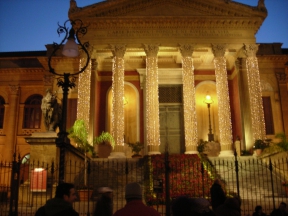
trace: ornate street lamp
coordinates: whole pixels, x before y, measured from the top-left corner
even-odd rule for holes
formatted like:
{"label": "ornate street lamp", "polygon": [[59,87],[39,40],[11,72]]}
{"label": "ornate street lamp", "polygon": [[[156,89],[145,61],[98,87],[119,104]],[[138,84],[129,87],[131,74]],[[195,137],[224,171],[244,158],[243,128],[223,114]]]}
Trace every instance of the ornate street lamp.
{"label": "ornate street lamp", "polygon": [[206,95],[204,102],[205,103],[207,104],[208,110],[209,127],[208,140],[209,142],[214,141],[214,134],[212,132],[211,122],[210,111],[210,106],[213,102],[213,101],[210,95]]}
{"label": "ornate street lamp", "polygon": [[[57,82],[57,86],[62,88],[63,92],[62,105],[62,116],[61,121],[59,127],[59,133],[56,135],[58,136],[55,142],[57,147],[59,147],[60,151],[59,164],[59,183],[64,181],[65,167],[65,149],[66,145],[70,145],[70,141],[66,130],[67,110],[68,95],[69,89],[74,87],[77,85],[75,84],[77,77],[75,76],[83,72],[84,72],[87,67],[90,60],[90,56],[88,52],[89,42],[82,43],[78,38],[84,36],[87,32],[87,27],[83,26],[83,22],[79,19],[71,21],[67,20],[62,27],[58,22],[58,27],[57,31],[59,35],[61,34],[65,34],[64,38],[60,44],[53,43],[53,51],[49,57],[48,62],[49,72],[56,75]],[[51,63],[52,58],[58,50],[62,48],[62,46],[67,39],[67,43],[63,46],[62,54],[67,57],[77,57],[79,54],[79,49],[83,50],[83,54],[86,55],[86,65],[77,72],[73,73],[58,73],[52,68]],[[66,25],[70,21],[71,27],[70,31]],[[75,41],[75,36],[78,43],[78,45]]]}

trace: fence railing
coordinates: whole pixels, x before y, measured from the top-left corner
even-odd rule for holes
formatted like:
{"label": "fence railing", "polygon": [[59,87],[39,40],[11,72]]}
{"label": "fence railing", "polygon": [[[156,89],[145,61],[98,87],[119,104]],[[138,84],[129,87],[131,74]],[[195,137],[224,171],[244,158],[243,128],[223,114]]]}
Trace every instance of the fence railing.
{"label": "fence railing", "polygon": [[[287,182],[288,158],[280,158],[276,160],[262,160],[252,157],[212,158],[208,159],[197,155],[160,155],[156,156],[149,156],[139,159],[93,159],[85,166],[83,162],[67,161],[65,167],[65,181],[74,183],[77,190],[79,199],[74,204],[74,208],[81,215],[88,215],[92,213],[97,200],[97,188],[105,186],[113,189],[113,210],[115,211],[125,206],[124,192],[126,183],[137,182],[143,186],[143,199],[146,204],[154,207],[163,215],[170,215],[169,208],[170,201],[178,196],[185,195],[191,197],[204,197],[210,201],[209,190],[215,178],[221,178],[225,184],[225,190],[229,195],[237,194],[241,197],[242,203],[241,207],[243,215],[251,214],[256,205],[262,205],[264,212],[269,213],[282,202],[288,202],[288,196],[282,183]],[[52,163],[31,162],[27,164],[21,164],[18,160],[11,163],[0,163],[0,215],[34,215],[36,210],[55,194],[55,190],[58,182],[57,175],[59,165]],[[90,193],[88,201],[79,196],[83,189],[87,189],[86,194]],[[84,184],[84,173],[87,174],[87,184]],[[87,172],[83,172],[85,167]]]}

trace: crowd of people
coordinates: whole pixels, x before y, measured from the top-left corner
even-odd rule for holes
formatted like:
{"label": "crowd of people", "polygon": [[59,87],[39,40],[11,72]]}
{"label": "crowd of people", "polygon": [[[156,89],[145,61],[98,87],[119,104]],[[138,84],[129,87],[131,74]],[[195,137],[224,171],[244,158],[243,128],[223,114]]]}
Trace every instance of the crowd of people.
{"label": "crowd of people", "polygon": [[[219,179],[216,179],[210,189],[211,202],[203,198],[190,198],[186,196],[182,196],[175,199],[172,203],[171,208],[173,216],[241,216],[241,199],[237,196],[231,197],[227,197]],[[118,210],[113,214],[113,190],[108,187],[102,187],[98,189],[98,197],[93,215],[94,216],[160,216],[159,212],[153,208],[145,205],[142,200],[142,190],[140,184],[134,182],[126,185],[125,190],[125,195],[126,205],[122,208]],[[47,201],[46,204],[38,209],[35,216],[60,216],[64,215],[75,216],[80,216],[73,208],[73,203],[77,198],[75,189],[73,184],[69,183],[62,183],[57,186],[55,197]],[[288,216],[287,203],[281,202],[278,208],[273,210],[270,214],[270,216]],[[255,211],[252,216],[266,216],[261,206],[259,205],[255,207]]]}

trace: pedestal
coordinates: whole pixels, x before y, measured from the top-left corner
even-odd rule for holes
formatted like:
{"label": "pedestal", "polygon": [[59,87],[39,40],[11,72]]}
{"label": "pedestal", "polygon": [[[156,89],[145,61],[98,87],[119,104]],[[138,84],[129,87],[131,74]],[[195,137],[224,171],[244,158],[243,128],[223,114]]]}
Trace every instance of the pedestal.
{"label": "pedestal", "polygon": [[30,144],[30,160],[33,161],[42,163],[42,162],[51,164],[53,160],[56,164],[59,160],[58,159],[58,149],[56,146],[55,141],[57,137],[57,133],[55,132],[41,132],[39,133],[34,133],[29,137],[25,138],[26,142]]}

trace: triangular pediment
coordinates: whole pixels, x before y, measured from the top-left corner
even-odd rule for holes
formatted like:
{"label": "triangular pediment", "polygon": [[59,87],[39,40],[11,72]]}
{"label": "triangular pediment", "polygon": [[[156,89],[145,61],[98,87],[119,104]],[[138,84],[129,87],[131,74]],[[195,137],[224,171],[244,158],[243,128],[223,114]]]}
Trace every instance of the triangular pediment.
{"label": "triangular pediment", "polygon": [[264,5],[259,5],[254,7],[227,0],[205,0],[207,1],[199,0],[132,0],[108,0],[81,8],[77,7],[76,1],[70,1],[69,17],[80,17],[84,18],[101,17],[137,17],[150,16],[154,17],[161,16],[205,16],[240,17],[261,17],[265,18],[268,14]]}

